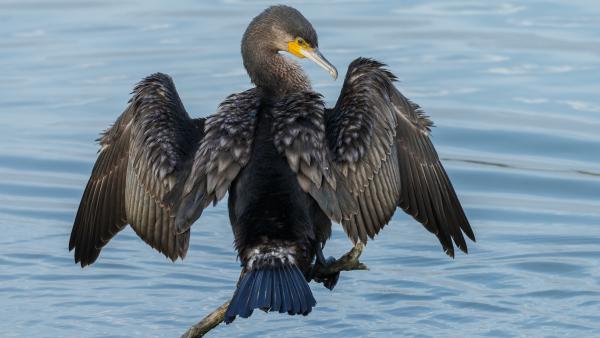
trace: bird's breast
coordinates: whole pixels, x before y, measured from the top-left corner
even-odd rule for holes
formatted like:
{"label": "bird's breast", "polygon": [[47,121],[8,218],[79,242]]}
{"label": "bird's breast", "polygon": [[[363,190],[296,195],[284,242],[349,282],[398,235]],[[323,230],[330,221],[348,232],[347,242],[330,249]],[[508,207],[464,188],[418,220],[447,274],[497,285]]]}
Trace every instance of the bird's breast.
{"label": "bird's breast", "polygon": [[312,220],[309,213],[311,198],[300,188],[295,174],[290,168],[286,160],[276,149],[273,142],[271,126],[271,120],[267,114],[259,114],[251,159],[233,184],[230,193],[230,214],[237,246],[247,246],[265,237],[280,240],[303,240],[308,237],[313,237]]}

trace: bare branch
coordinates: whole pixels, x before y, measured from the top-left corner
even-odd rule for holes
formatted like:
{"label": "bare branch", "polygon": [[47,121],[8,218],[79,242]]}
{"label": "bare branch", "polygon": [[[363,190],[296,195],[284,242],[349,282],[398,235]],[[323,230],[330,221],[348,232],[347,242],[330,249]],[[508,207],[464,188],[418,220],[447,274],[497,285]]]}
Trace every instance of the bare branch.
{"label": "bare branch", "polygon": [[214,311],[202,319],[202,320],[191,327],[180,337],[183,338],[191,338],[202,337],[211,330],[215,327],[219,325],[224,319],[225,313],[231,301],[227,301],[222,305]]}
{"label": "bare branch", "polygon": [[[360,256],[364,248],[363,244],[359,242],[348,252],[335,262],[327,267],[319,266],[316,268],[315,277],[320,278],[324,278],[341,271],[364,270],[368,270],[367,266],[359,261]],[[224,319],[225,314],[230,303],[230,301],[225,302],[225,303],[191,327],[180,337],[183,338],[197,338],[202,337],[212,329],[220,324]]]}

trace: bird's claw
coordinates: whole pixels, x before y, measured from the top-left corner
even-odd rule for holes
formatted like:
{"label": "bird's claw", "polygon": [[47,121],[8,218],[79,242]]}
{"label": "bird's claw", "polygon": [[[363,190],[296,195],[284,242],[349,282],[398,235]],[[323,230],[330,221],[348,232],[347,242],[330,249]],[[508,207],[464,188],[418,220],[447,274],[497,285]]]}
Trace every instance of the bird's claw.
{"label": "bird's claw", "polygon": [[336,285],[339,279],[340,272],[339,271],[333,274],[328,275],[322,278],[315,276],[317,264],[320,264],[325,267],[329,266],[337,261],[335,258],[330,256],[322,262],[319,260],[316,261],[312,268],[311,273],[311,277],[318,283],[322,283],[327,289],[332,290]]}

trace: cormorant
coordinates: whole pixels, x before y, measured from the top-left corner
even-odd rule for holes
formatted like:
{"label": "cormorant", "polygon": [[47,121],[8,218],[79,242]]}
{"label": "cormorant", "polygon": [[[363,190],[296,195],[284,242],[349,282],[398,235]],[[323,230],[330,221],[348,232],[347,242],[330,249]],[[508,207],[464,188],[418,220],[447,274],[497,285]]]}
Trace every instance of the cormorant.
{"label": "cormorant", "polygon": [[[321,251],[331,233],[331,221],[340,222],[351,241],[364,243],[373,238],[390,219],[399,206],[437,236],[445,253],[454,256],[454,244],[466,253],[467,246],[462,232],[474,241],[475,237],[450,181],[429,138],[432,123],[419,107],[400,93],[392,83],[397,79],[382,63],[366,58],[357,58],[349,66],[339,98],[333,108],[326,108],[321,95],[312,90],[309,80],[299,64],[281,52],[313,61],[336,78],[338,72],[319,51],[317,34],[309,21],[296,8],[280,5],[270,7],[253,19],[244,34],[241,45],[243,63],[255,87],[227,97],[214,114],[204,118],[191,119],[186,111],[169,76],[159,73],[148,76],[136,86],[128,106],[112,127],[105,131],[99,140],[101,148],[75,218],[69,244],[76,261],[83,267],[94,262],[105,244],[128,224],[147,243],[171,259],[184,258],[188,250],[191,226],[211,203],[217,203],[229,191],[228,208],[237,251],[242,265],[242,275],[225,317],[226,322],[232,322],[236,316],[249,317],[255,308],[292,314],[308,314],[316,303],[308,283],[315,265],[330,265],[332,258],[326,259]],[[332,289],[340,273],[325,278],[324,285]]]}

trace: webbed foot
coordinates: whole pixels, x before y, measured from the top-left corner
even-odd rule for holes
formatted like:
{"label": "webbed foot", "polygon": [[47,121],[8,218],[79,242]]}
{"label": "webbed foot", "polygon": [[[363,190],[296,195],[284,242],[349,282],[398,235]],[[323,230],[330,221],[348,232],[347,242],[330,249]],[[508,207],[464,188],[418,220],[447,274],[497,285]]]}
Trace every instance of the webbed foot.
{"label": "webbed foot", "polygon": [[318,283],[323,283],[324,286],[330,290],[333,290],[337,283],[339,279],[340,272],[339,271],[335,273],[324,276],[315,276],[316,269],[318,265],[325,267],[329,266],[333,264],[337,261],[334,257],[329,257],[325,259],[322,250],[321,246],[317,246],[315,263],[313,264],[312,269],[310,275],[311,279],[313,279]]}

